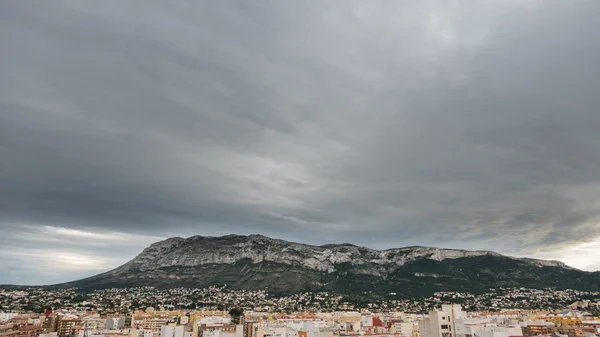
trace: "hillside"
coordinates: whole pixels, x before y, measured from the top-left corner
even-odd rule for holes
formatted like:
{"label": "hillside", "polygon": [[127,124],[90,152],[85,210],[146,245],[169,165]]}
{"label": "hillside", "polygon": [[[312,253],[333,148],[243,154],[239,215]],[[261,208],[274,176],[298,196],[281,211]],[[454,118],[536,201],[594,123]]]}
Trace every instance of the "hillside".
{"label": "hillside", "polygon": [[131,261],[111,271],[81,280],[52,286],[65,287],[97,288],[143,286],[170,287],[201,287],[226,284],[230,287],[242,289],[265,289],[275,293],[289,293],[303,291],[333,291],[343,293],[356,293],[368,291],[379,293],[393,292],[410,296],[428,295],[436,291],[459,291],[480,292],[499,287],[568,288],[600,291],[600,273],[585,272],[566,266],[562,262],[507,257],[491,251],[478,251],[456,250],[425,247],[411,247],[382,250],[375,250],[348,244],[332,244],[321,246],[314,246],[273,239],[258,235],[243,236],[235,235],[219,237],[208,237],[172,238],[152,244]]}

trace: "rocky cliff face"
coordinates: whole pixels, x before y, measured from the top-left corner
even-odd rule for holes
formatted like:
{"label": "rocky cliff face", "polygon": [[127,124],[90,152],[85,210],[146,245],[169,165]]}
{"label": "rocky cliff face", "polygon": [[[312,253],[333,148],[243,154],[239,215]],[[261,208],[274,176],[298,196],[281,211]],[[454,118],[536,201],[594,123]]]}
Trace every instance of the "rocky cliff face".
{"label": "rocky cliff face", "polygon": [[[267,261],[286,264],[308,269],[330,273],[336,270],[336,265],[343,263],[348,263],[362,269],[367,273],[378,276],[409,262],[421,259],[428,259],[438,261],[453,259],[488,255],[495,256],[502,256],[497,253],[489,251],[475,251],[444,249],[428,247],[411,247],[383,250],[375,250],[348,244],[313,246],[274,239],[259,235],[241,236],[235,234],[221,237],[212,237],[194,236],[186,239],[177,237],[154,243],[135,258],[121,268],[125,269],[135,267],[141,271],[159,268],[180,266],[189,267],[210,264],[233,264],[243,259],[250,259],[254,264]],[[568,267],[560,262],[529,259],[520,259],[534,265]]]}
{"label": "rocky cliff face", "polygon": [[67,284],[71,286],[94,287],[147,285],[160,286],[189,286],[202,287],[211,285],[226,284],[237,288],[264,289],[280,292],[315,290],[354,292],[363,291],[393,291],[399,293],[415,291],[421,293],[443,290],[478,291],[497,286],[510,286],[559,287],[577,285],[578,280],[582,288],[598,287],[598,275],[576,270],[556,261],[510,258],[491,251],[474,251],[443,249],[427,247],[411,247],[383,250],[375,250],[348,244],[314,246],[284,241],[257,235],[244,236],[229,235],[220,237],[208,237],[172,238],[152,244],[131,261],[109,272]]}

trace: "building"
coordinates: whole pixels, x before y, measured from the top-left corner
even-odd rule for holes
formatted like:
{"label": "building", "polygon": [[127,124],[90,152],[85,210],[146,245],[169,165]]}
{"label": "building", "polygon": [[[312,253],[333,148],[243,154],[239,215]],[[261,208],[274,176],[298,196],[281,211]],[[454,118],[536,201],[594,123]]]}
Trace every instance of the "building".
{"label": "building", "polygon": [[191,326],[183,325],[165,325],[160,328],[160,337],[192,337],[192,331]]}
{"label": "building", "polygon": [[7,322],[12,318],[19,315],[18,313],[0,313],[0,323],[5,323]]}
{"label": "building", "polygon": [[129,337],[152,337],[154,336],[154,332],[152,330],[146,329],[147,330],[141,329],[132,329],[131,328]]}
{"label": "building", "polygon": [[472,336],[477,337],[523,337],[521,328],[520,326],[516,327],[508,327],[486,326],[482,327],[476,331],[474,331]]}
{"label": "building", "polygon": [[235,331],[236,327],[235,325],[231,324],[231,318],[222,316],[204,316],[196,319],[193,324],[193,336],[196,337],[202,336],[206,332],[210,332],[216,330],[222,330],[228,332]]}
{"label": "building", "polygon": [[419,322],[420,337],[456,337],[455,330],[456,332],[456,320],[466,318],[466,313],[462,311],[461,305],[451,304],[453,305],[443,305],[441,310],[430,311],[428,316]]}
{"label": "building", "polygon": [[58,337],[69,337],[74,335],[74,330],[75,326],[81,324],[81,320],[79,319],[61,319],[58,324],[58,328],[57,331]]}
{"label": "building", "polygon": [[38,337],[43,331],[43,327],[42,327],[38,325],[29,325],[18,328],[18,330],[17,337]]}
{"label": "building", "polygon": [[105,328],[108,329],[113,330],[117,330],[123,328],[125,325],[125,317],[107,317],[106,320]]}
{"label": "building", "polygon": [[45,319],[44,326],[46,332],[57,332],[58,330],[58,325],[62,317],[63,316],[55,315],[57,314],[53,314],[49,316]]}
{"label": "building", "polygon": [[590,333],[594,334],[598,331],[595,328],[591,327],[577,326],[579,327],[571,326],[565,326],[563,327],[559,327],[558,329],[558,333],[570,337],[584,337],[585,333]]}
{"label": "building", "polygon": [[213,325],[201,324],[198,328],[198,333],[196,337],[235,337],[237,330],[243,336],[243,332],[244,330],[242,325],[237,326],[232,324],[220,325]]}
{"label": "building", "polygon": [[258,321],[252,320],[253,321],[244,319],[243,322],[243,337],[253,337],[254,325],[258,323]]}
{"label": "building", "polygon": [[169,323],[170,319],[167,317],[149,317],[139,320],[134,320],[132,323],[134,329],[139,330],[150,330],[154,332],[160,332],[161,327]]}
{"label": "building", "polygon": [[43,333],[38,336],[39,337],[57,337],[57,333],[56,332],[52,332],[50,333]]}
{"label": "building", "polygon": [[18,326],[27,325],[40,325],[40,320],[38,316],[32,316],[26,315],[28,316],[24,316],[18,315],[20,316],[14,316],[7,321],[8,324],[13,324]]}
{"label": "building", "polygon": [[202,337],[243,337],[244,331],[244,327],[241,325],[237,325],[232,329],[227,326],[220,328],[210,328],[204,327],[201,329]]}
{"label": "building", "polygon": [[87,330],[92,331],[105,329],[107,324],[107,320],[98,316],[87,316],[82,318],[82,322],[83,326],[87,328]]}
{"label": "building", "polygon": [[528,325],[522,328],[523,334],[524,337],[530,337],[540,335],[549,335],[554,334],[555,330],[556,330],[554,326],[552,325],[542,324],[544,325]]}
{"label": "building", "polygon": [[395,329],[400,335],[402,337],[413,337],[414,334],[417,327],[418,326],[411,322],[394,322],[392,325]]}
{"label": "building", "polygon": [[131,328],[138,330],[145,330],[149,329],[158,334],[160,331],[162,326],[166,325],[170,323],[174,323],[178,322],[180,316],[185,316],[186,313],[182,311],[156,311],[152,308],[149,308],[144,311],[137,311],[132,315],[131,320]]}

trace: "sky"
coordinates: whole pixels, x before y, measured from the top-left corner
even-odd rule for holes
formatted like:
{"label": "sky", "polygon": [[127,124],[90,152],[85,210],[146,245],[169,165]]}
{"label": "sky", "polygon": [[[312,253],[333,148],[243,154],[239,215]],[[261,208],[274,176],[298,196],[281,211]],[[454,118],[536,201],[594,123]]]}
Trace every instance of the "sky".
{"label": "sky", "polygon": [[131,259],[149,244],[172,236],[256,234],[316,245],[347,242],[377,249],[418,245],[465,249],[488,249],[507,255],[559,260],[583,270],[600,270],[600,38],[600,1],[487,0],[365,1],[361,0],[295,1],[30,0],[0,1],[0,284],[47,284],[72,280],[109,270]]}

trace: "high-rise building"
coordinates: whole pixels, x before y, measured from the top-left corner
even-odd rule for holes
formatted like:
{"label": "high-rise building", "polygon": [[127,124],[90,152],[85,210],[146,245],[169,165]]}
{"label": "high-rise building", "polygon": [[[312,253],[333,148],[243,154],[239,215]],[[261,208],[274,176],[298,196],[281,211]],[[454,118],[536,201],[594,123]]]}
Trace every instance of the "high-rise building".
{"label": "high-rise building", "polygon": [[453,305],[443,305],[441,310],[430,311],[428,317],[419,322],[420,337],[456,337],[456,328],[455,324],[457,319],[462,319],[466,317],[466,313],[462,311],[461,305],[451,304]]}
{"label": "high-rise building", "polygon": [[58,324],[58,330],[57,328],[58,337],[69,337],[74,335],[74,327],[82,322],[78,319],[61,319]]}
{"label": "high-rise building", "polygon": [[115,330],[123,328],[125,325],[125,317],[108,317],[106,320],[106,326],[105,324],[106,329],[110,329]]}
{"label": "high-rise building", "polygon": [[44,323],[44,327],[46,332],[50,333],[51,332],[57,332],[58,330],[58,325],[61,319],[61,316],[54,314],[50,314],[46,319]]}

